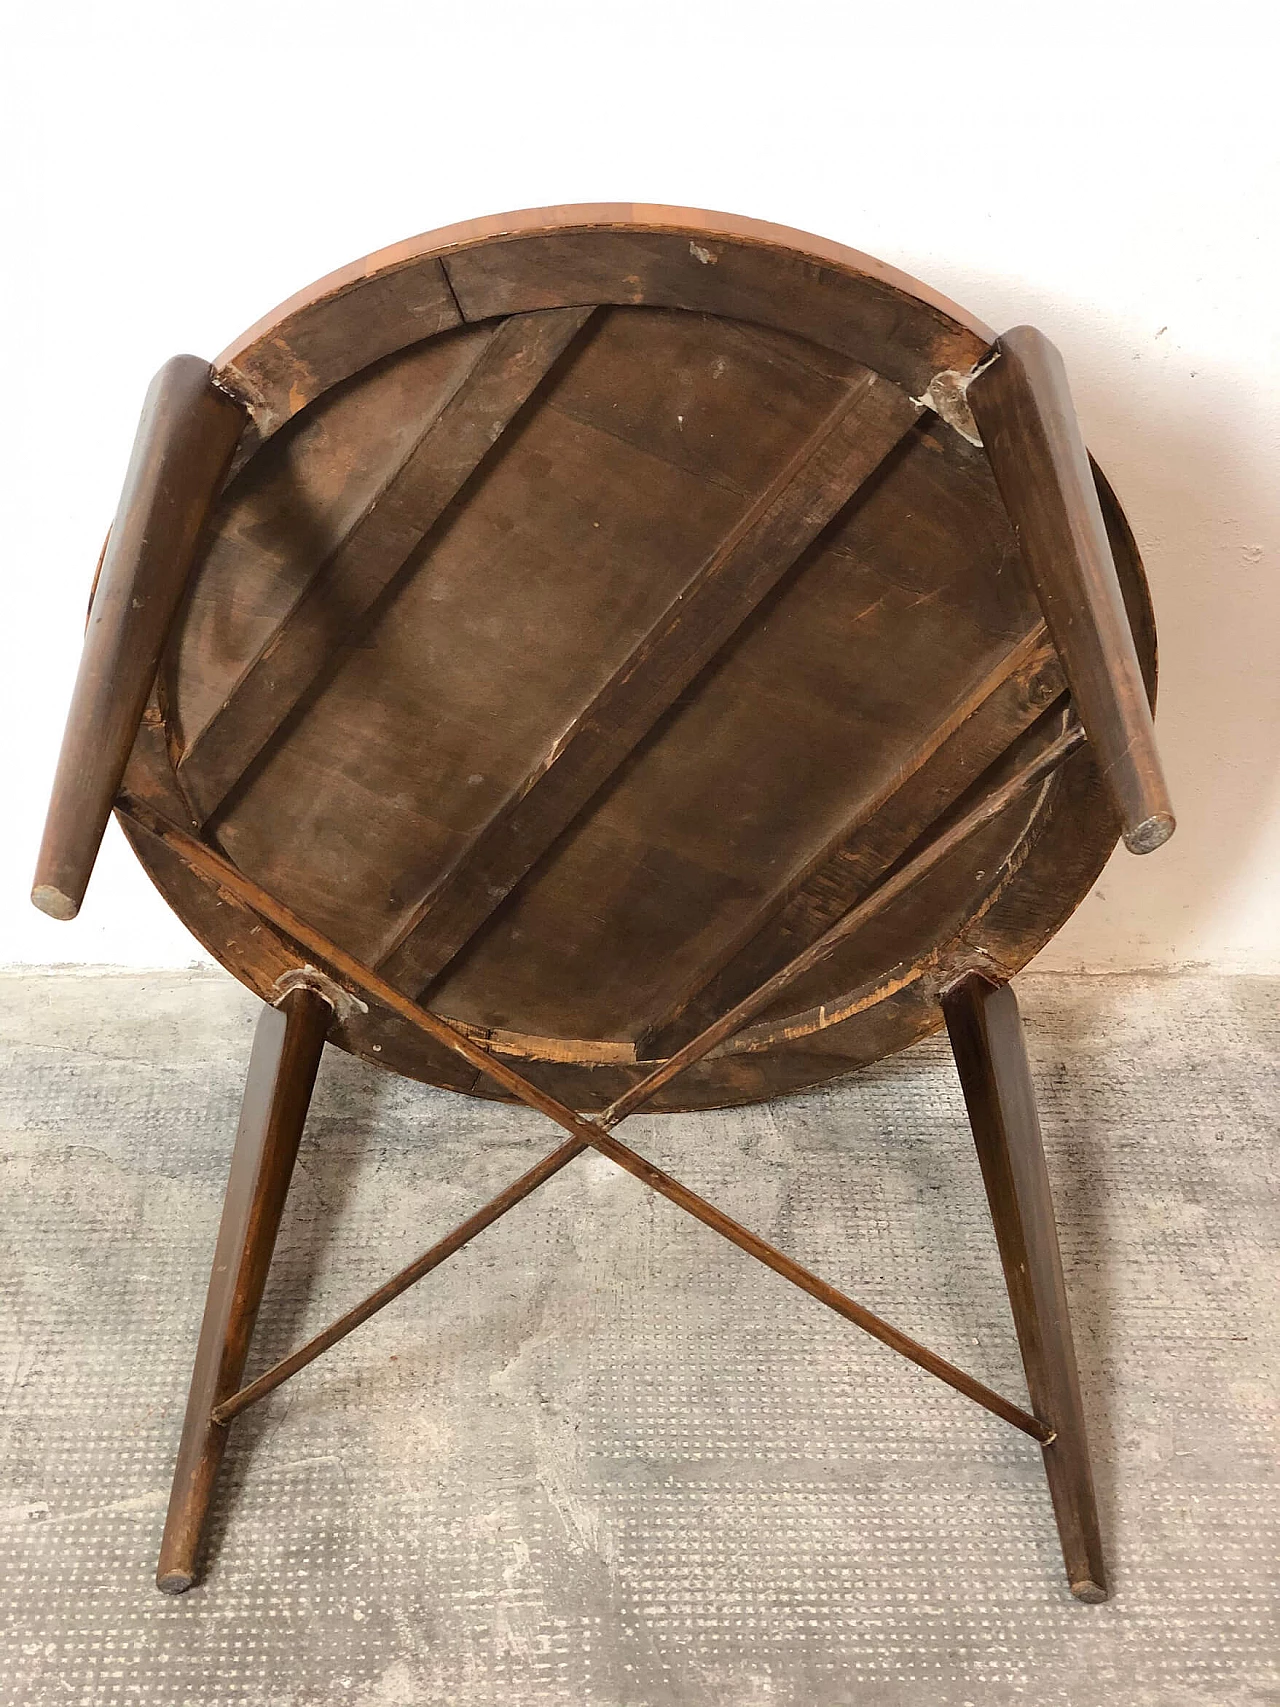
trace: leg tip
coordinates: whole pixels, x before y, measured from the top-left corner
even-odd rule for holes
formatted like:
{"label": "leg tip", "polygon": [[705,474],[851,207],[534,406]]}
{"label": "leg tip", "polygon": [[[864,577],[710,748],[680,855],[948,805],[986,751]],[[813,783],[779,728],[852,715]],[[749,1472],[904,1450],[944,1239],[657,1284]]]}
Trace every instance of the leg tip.
{"label": "leg tip", "polygon": [[1088,1578],[1070,1582],[1071,1594],[1082,1602],[1092,1604],[1104,1602],[1109,1598],[1109,1592],[1106,1587]]}
{"label": "leg tip", "polygon": [[39,884],[31,890],[31,901],[36,908],[52,918],[63,922],[73,920],[78,914],[79,904],[76,900],[53,885]]}
{"label": "leg tip", "polygon": [[183,1571],[169,1570],[158,1572],[156,1579],[156,1586],[162,1592],[169,1595],[178,1595],[184,1593],[192,1587],[194,1580],[194,1575]]}
{"label": "leg tip", "polygon": [[1145,854],[1156,850],[1172,836],[1176,827],[1175,820],[1171,812],[1163,811],[1155,814],[1125,833],[1124,838],[1127,849],[1136,854]]}

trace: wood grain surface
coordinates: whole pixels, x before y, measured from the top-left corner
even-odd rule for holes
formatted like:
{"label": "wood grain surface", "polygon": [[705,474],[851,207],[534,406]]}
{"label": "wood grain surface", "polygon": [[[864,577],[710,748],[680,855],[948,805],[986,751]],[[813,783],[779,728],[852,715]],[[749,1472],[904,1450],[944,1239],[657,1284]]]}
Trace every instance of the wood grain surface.
{"label": "wood grain surface", "polygon": [[[133,797],[200,833],[244,874],[404,994],[427,1003],[570,1107],[603,1109],[825,933],[877,883],[1065,727],[1064,672],[985,453],[922,402],[936,373],[975,368],[994,335],[952,304],[864,256],[778,228],[685,209],[550,209],[437,234],[369,258],[287,303],[220,357],[215,376],[242,400],[251,424],[206,533],[124,784]],[[960,844],[654,1101],[658,1109],[747,1101],[831,1079],[941,1025],[940,989],[967,969],[1005,978],[1022,965],[1074,910],[1113,846],[1118,826],[1087,749]],[[300,951],[231,896],[202,885],[152,837],[134,843],[160,889],[223,964],[265,996]],[[402,1072],[484,1096],[496,1088],[376,1003],[334,1026],[332,1041]],[[1098,500],[1148,693],[1154,682],[1154,635],[1141,567],[1118,504],[1099,476]]]}

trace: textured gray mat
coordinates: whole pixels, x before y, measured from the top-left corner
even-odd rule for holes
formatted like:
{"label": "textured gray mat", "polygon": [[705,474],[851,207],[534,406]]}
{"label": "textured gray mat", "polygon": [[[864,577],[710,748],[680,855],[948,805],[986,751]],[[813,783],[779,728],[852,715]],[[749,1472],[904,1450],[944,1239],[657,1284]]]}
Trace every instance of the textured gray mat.
{"label": "textured gray mat", "polygon": [[[1275,1168],[1280,981],[1026,977],[1021,982],[1059,1212],[1115,1594],[1105,1607],[1078,1606],[1066,1592],[1037,1450],[1030,1442],[874,1344],[601,1161],[585,1159],[237,1426],[218,1501],[214,1552],[205,1586],[174,1602],[151,1581],[256,1004],[221,974],[0,978],[0,1118],[5,1194],[0,1361],[0,1700],[11,1703],[418,1706],[422,1704],[903,1704],[1280,1703],[1277,1628]],[[1024,1391],[980,1183],[946,1046],[936,1039],[836,1090],[742,1112],[634,1121],[629,1141],[867,1304],[1014,1397]],[[541,1118],[423,1090],[330,1052],[321,1076],[254,1356],[258,1368],[322,1325],[557,1142]]]}

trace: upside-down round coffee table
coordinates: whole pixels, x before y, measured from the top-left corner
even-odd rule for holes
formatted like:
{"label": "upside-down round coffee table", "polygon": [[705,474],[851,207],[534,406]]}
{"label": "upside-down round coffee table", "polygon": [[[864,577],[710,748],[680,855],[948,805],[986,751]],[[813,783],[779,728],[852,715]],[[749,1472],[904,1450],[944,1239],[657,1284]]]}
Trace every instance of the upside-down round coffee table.
{"label": "upside-down round coffee table", "polygon": [[[601,1152],[854,1323],[1030,1436],[1041,1446],[1072,1592],[1088,1600],[1106,1592],[1081,1402],[1034,1098],[1010,979],[1071,915],[1121,834],[1136,853],[1157,848],[1174,827],[1152,735],[1155,634],[1141,566],[1118,503],[1083,448],[1057,352],[1032,328],[995,334],[918,283],[839,245],[733,216],[609,204],[515,214],[429,234],[360,261],[282,305],[212,364],[179,356],[154,381],[95,590],[32,899],[55,918],[75,916],[113,808],[155,885],[211,954],[263,999],[163,1543],[159,1587],[189,1588],[230,1422],[587,1149]],[[743,1104],[822,1083],[896,1051],[945,1022],[957,1057],[1031,1393],[1027,1412],[880,1320],[642,1158],[613,1134],[627,1113]],[[245,1359],[324,1042],[437,1086],[534,1106],[564,1129],[559,1149],[318,1338],[245,1387]]]}

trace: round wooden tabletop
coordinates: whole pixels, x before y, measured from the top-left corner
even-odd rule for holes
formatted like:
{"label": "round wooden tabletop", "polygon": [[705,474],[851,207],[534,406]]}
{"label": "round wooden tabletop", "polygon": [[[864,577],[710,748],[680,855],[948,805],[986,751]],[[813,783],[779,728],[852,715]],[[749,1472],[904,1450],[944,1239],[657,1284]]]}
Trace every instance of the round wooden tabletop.
{"label": "round wooden tabletop", "polygon": [[[953,304],[869,258],[796,232],[694,210],[608,206],[529,212],[432,234],[358,262],[284,305],[224,353],[214,371],[251,409],[253,425],[215,514],[130,768],[129,787],[202,833],[248,876],[398,987],[490,1044],[538,1085],[581,1109],[600,1108],[807,946],[935,828],[1065,725],[1064,680],[982,449],[925,403],[936,375],[972,369],[994,336]],[[1086,748],[959,848],[724,1046],[668,1086],[653,1106],[672,1109],[750,1101],[824,1081],[898,1049],[942,1023],[937,992],[966,967],[1008,977],[1027,961],[1081,901],[1115,843],[1117,829]],[[223,965],[268,1000],[298,954],[228,895],[211,890],[152,838],[132,833],[138,854],[171,904]],[[332,1039],[367,1059],[457,1090],[493,1095],[492,1085],[385,1009],[351,1007]],[[1103,510],[1144,668],[1154,683],[1154,633],[1140,562],[1118,505],[1099,476]]]}

